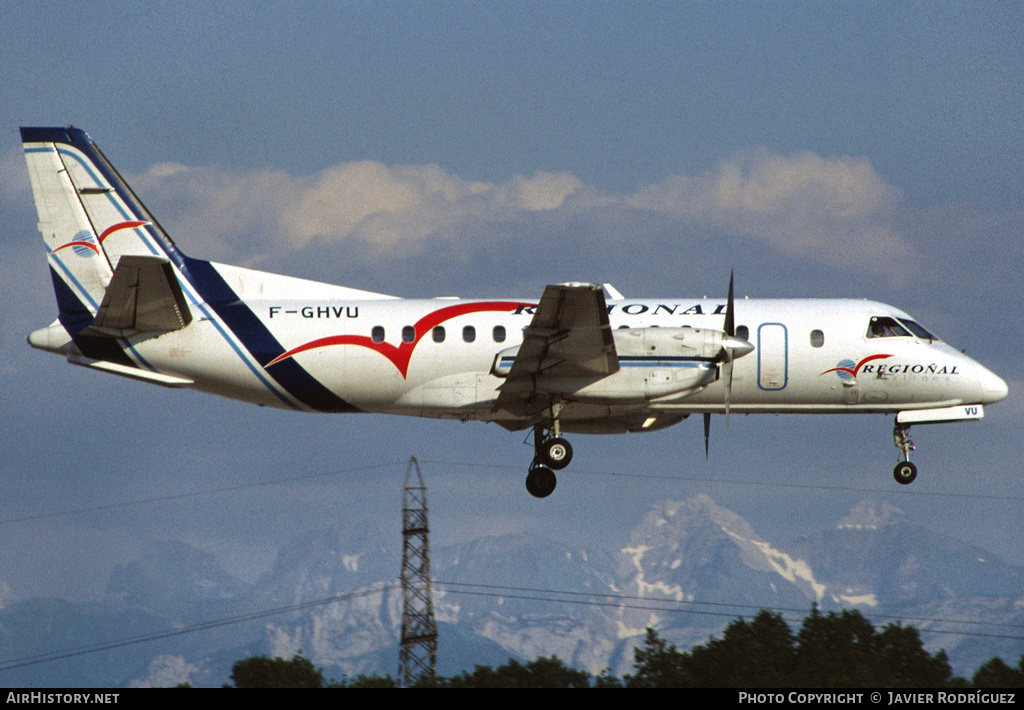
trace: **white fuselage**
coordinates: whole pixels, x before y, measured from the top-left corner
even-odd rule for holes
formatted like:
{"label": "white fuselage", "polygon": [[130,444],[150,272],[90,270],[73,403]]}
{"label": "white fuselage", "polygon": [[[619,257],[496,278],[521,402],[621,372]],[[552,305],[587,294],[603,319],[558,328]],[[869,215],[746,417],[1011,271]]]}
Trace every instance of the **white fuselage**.
{"label": "white fuselage", "polygon": [[[201,390],[259,404],[317,411],[358,411],[499,422],[510,428],[527,427],[494,408],[503,378],[496,375],[496,355],[519,345],[537,300],[399,299],[215,264],[215,268],[238,298],[232,303],[208,303],[187,283],[182,284],[197,319],[184,329],[133,343],[128,352],[146,368]],[[771,300],[739,299],[735,307],[736,325],[754,347],[754,352],[736,360],[731,398],[732,412],[887,412],[988,403],[1005,397],[1006,383],[976,362],[940,341],[913,336],[867,337],[870,319],[881,316],[910,320],[905,313],[884,304],[860,300],[779,299]],[[724,412],[724,384],[713,376],[706,386],[672,395],[672,380],[692,375],[693,365],[653,357],[636,359],[614,376],[633,394],[575,398],[568,392],[561,415],[564,429],[595,432],[661,428],[692,412]],[[722,330],[724,300],[662,298],[607,301],[609,320],[618,341],[642,329]],[[290,359],[344,405],[323,406],[302,394],[303,381],[280,371]]]}

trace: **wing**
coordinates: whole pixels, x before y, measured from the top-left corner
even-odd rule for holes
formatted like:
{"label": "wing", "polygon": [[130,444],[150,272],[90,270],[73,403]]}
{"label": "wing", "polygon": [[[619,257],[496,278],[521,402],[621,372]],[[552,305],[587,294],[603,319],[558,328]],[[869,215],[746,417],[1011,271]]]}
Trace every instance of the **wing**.
{"label": "wing", "polygon": [[529,326],[524,329],[524,338],[497,399],[495,409],[507,411],[517,416],[530,416],[549,406],[549,396],[558,392],[558,380],[596,380],[618,372],[619,365],[610,325],[604,293],[600,287],[590,284],[569,283],[547,286]]}

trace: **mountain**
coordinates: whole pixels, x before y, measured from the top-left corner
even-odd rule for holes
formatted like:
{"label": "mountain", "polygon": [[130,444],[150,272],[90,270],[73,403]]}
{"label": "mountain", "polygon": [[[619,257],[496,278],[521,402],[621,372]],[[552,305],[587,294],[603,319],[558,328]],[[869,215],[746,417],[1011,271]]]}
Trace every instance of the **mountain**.
{"label": "mountain", "polygon": [[[814,604],[823,610],[857,607],[878,626],[898,620],[921,629],[929,651],[946,648],[955,672],[968,676],[995,654],[1014,665],[1024,646],[1005,626],[1024,624],[1024,571],[972,546],[924,528],[892,506],[875,501],[859,502],[831,528],[791,541],[771,541],[758,534],[742,517],[700,494],[684,501],[663,501],[651,507],[618,549],[583,549],[524,534],[487,537],[433,551],[434,603],[439,632],[439,674],[451,675],[474,667],[552,655],[595,674],[609,668],[615,676],[632,672],[633,650],[650,626],[681,649],[705,641],[738,616],[750,616],[761,608],[776,609],[796,627]],[[287,656],[300,652],[324,669],[326,677],[340,680],[361,673],[396,674],[401,613],[400,552],[381,543],[385,536],[324,528],[303,534],[282,547],[269,571],[251,585],[229,576],[211,555],[175,541],[159,543],[139,559],[113,571],[104,602],[87,604],[58,600],[9,601],[0,610],[0,658],[17,659],[48,651],[109,643],[113,649],[0,672],[9,685],[172,685],[182,681],[215,686],[228,682],[232,662],[259,653]],[[125,646],[116,641],[147,636],[159,639]]]}
{"label": "mountain", "polygon": [[895,610],[938,601],[969,596],[1005,597],[1024,594],[1024,570],[1004,563],[981,549],[931,531],[909,519],[897,508],[874,501],[862,501],[832,529],[798,540],[793,546],[794,552],[805,557],[812,566],[831,581],[829,593],[834,602],[860,603],[871,607],[884,600],[886,607]]}
{"label": "mountain", "polygon": [[129,606],[141,608],[171,620],[185,620],[194,612],[197,605],[204,606],[238,598],[246,593],[247,585],[224,572],[213,555],[177,541],[162,541],[155,543],[140,559],[114,569],[107,586],[107,596]]}
{"label": "mountain", "polygon": [[879,625],[897,619],[930,633],[922,635],[929,652],[945,649],[956,672],[970,674],[995,654],[1014,665],[1024,651],[1017,629],[1024,627],[1024,568],[1008,564],[985,550],[928,529],[905,516],[901,510],[877,501],[862,501],[832,529],[796,540],[791,546],[795,553],[803,557],[829,584],[826,594],[829,605],[856,606]]}

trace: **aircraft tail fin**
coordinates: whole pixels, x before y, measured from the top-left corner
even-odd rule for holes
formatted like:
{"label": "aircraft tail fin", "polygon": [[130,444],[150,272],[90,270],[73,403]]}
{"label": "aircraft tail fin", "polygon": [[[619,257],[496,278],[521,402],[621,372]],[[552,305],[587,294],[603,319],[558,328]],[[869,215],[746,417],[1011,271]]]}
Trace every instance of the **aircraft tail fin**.
{"label": "aircraft tail fin", "polygon": [[[145,257],[169,264],[181,264],[184,258],[128,185],[85,132],[77,128],[23,127],[21,132],[27,164],[39,218],[39,228],[45,242],[62,324],[73,335],[92,325],[105,300],[111,301],[109,288],[123,256]],[[149,274],[146,300],[152,303],[155,288],[162,293],[156,302],[178,301],[173,292],[177,284],[173,278],[167,281],[151,267],[143,267],[137,262],[129,268],[127,263],[119,292],[125,295],[129,272]],[[122,324],[130,320],[123,311],[118,318],[108,313],[107,318]],[[152,285],[166,281],[167,288]],[[115,330],[126,330],[120,324]]]}

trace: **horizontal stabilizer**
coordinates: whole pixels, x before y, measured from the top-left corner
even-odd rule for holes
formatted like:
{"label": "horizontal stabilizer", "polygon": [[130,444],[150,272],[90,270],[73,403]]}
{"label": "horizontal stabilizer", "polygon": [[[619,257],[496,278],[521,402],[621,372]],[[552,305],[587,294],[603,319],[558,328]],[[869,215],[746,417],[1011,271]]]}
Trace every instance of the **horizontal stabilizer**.
{"label": "horizontal stabilizer", "polygon": [[185,327],[192,321],[192,316],[170,262],[165,258],[152,256],[125,255],[119,260],[106,291],[93,324],[83,332],[87,335],[106,337],[126,337],[139,333],[163,333],[175,331]]}
{"label": "horizontal stabilizer", "polygon": [[170,388],[187,387],[195,384],[193,380],[127,366],[112,362],[93,359],[78,355],[68,357],[69,363],[113,374]]}

